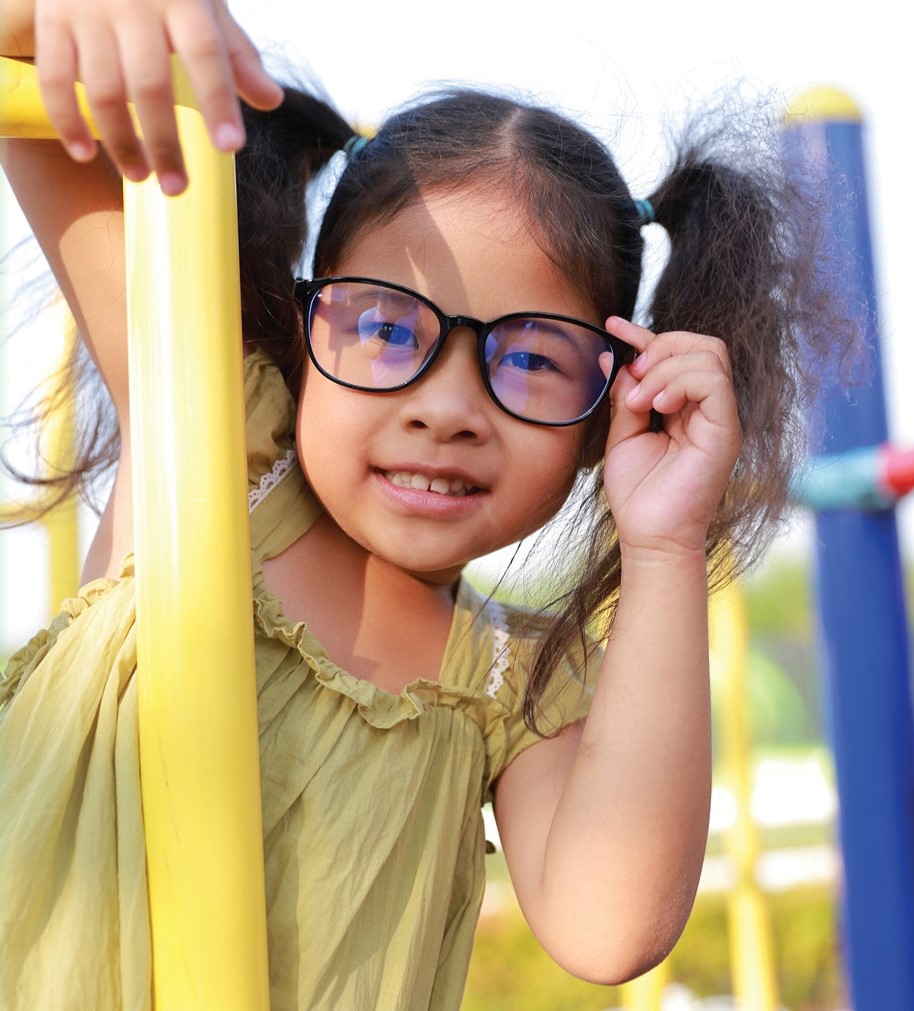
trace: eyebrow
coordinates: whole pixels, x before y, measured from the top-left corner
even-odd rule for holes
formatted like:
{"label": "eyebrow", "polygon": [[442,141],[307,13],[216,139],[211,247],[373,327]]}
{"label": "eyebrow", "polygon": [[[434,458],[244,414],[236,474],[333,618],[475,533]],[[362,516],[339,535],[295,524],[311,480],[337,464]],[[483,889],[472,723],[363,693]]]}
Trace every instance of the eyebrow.
{"label": "eyebrow", "polygon": [[416,297],[402,292],[378,286],[370,290],[356,292],[348,300],[349,305],[357,308],[361,306],[372,306],[382,302],[398,307],[406,308],[415,307],[424,307],[423,303]]}
{"label": "eyebrow", "polygon": [[[584,335],[602,339],[604,344],[608,343],[607,338],[600,333],[580,327],[578,323],[540,317],[532,315],[528,317],[520,317],[503,321],[497,320],[492,332],[496,332],[503,326],[509,326],[513,323],[521,324],[521,330],[524,323],[535,323],[538,329],[545,331],[545,335],[554,337],[577,349],[581,349],[584,343]],[[581,339],[568,332],[567,327],[578,327],[581,331]]]}

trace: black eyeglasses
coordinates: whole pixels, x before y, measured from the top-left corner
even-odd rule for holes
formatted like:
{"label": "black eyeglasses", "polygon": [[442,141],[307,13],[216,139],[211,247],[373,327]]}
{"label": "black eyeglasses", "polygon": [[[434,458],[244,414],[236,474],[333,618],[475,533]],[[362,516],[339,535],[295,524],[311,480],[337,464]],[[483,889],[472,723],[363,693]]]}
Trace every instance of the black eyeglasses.
{"label": "black eyeglasses", "polygon": [[[295,281],[295,295],[303,307],[308,350],[312,362],[325,377],[342,386],[366,392],[396,392],[416,381],[430,368],[453,328],[465,327],[475,332],[482,380],[490,397],[503,411],[519,419],[541,425],[564,426],[583,421],[599,407],[620,368],[634,359],[637,350],[598,327],[574,318],[548,313],[512,313],[486,323],[468,316],[449,316],[423,295],[395,284],[355,276]],[[612,366],[608,380],[600,366],[601,354],[612,355]]]}

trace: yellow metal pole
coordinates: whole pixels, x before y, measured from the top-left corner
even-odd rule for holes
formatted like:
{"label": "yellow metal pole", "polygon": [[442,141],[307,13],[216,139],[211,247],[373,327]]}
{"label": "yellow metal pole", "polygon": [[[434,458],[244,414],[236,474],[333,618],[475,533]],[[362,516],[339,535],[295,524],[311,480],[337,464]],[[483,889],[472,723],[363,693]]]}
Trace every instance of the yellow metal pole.
{"label": "yellow metal pole", "polygon": [[[36,70],[31,63],[0,56],[0,120],[3,137],[25,137],[43,139],[53,139],[56,135],[46,113],[41,97]],[[83,89],[77,85],[76,93],[80,111],[91,124],[91,118]]]}
{"label": "yellow metal pole", "polygon": [[[188,191],[179,198],[163,198],[154,181],[125,187],[130,338],[131,422],[137,586],[137,636],[141,767],[153,944],[155,1001],[158,1011],[259,1011],[269,1006],[246,487],[246,468],[234,179],[232,157],[214,153],[181,79],[177,113],[191,181]],[[11,123],[6,135],[51,136],[39,112],[34,72],[13,60],[0,60],[2,113]]]}
{"label": "yellow metal pole", "polygon": [[258,744],[254,666],[237,240],[233,159],[212,149],[201,117],[188,103],[176,108],[191,184],[180,198],[164,198],[155,181],[125,187],[131,340],[130,367],[138,617],[140,748],[154,946],[156,1005],[164,1011],[251,1009],[269,1007]]}
{"label": "yellow metal pole", "polygon": [[751,811],[751,758],[750,735],[746,713],[746,665],[748,633],[744,602],[740,586],[734,581],[712,599],[711,649],[720,659],[724,673],[720,689],[720,725],[721,759],[724,779],[732,788],[736,809],[735,823],[727,838],[727,848],[735,869],[736,881],[727,898],[733,984],[738,1006],[744,1011],[775,1011],[779,1006],[770,924],[765,899],[757,880],[756,871],[761,848],[759,833]]}
{"label": "yellow metal pole", "polygon": [[622,989],[623,1009],[627,1011],[662,1011],[662,999],[664,990],[668,982],[669,973],[666,960],[645,974],[623,985]]}

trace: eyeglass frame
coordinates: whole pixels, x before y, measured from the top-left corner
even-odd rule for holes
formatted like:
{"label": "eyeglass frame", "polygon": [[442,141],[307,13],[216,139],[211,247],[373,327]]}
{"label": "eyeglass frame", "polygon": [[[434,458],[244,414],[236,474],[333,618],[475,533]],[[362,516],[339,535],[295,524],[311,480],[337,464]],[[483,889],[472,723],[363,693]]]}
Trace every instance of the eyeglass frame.
{"label": "eyeglass frame", "polygon": [[[548,427],[566,427],[586,421],[599,409],[621,368],[633,361],[638,353],[637,349],[593,323],[566,315],[544,312],[513,312],[486,322],[471,316],[446,314],[428,297],[405,286],[373,278],[346,275],[309,279],[299,278],[294,281],[293,294],[303,310],[305,339],[309,358],[321,374],[336,385],[361,392],[385,394],[397,392],[414,384],[429,371],[454,328],[468,328],[476,335],[477,358],[484,387],[492,402],[505,413],[523,422]],[[389,387],[370,387],[348,382],[333,375],[320,364],[312,348],[310,332],[311,307],[318,292],[331,284],[362,283],[390,289],[415,299],[431,310],[439,325],[439,334],[418,371],[405,382]],[[499,326],[518,319],[540,319],[571,324],[585,328],[605,340],[613,356],[613,366],[601,393],[593,405],[583,414],[569,421],[546,421],[529,418],[512,411],[498,398],[492,386],[485,355],[485,339]]]}

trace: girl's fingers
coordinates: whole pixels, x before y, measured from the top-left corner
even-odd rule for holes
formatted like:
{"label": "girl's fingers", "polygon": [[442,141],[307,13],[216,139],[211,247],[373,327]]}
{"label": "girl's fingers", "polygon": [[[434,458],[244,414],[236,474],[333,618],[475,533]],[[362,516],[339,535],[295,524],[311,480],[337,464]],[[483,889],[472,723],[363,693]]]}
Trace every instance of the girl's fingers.
{"label": "girl's fingers", "polygon": [[224,7],[219,7],[218,14],[231,66],[236,91],[248,104],[258,109],[267,110],[275,108],[282,102],[284,95],[282,87],[273,80],[263,67],[259,52],[247,35],[238,25]]}
{"label": "girl's fingers", "polygon": [[635,348],[642,353],[655,338],[655,334],[646,328],[617,316],[610,316],[606,322],[606,330]]}
{"label": "girl's fingers", "polygon": [[165,192],[179,193],[187,186],[174,108],[171,72],[171,53],[182,59],[214,146],[225,151],[235,151],[244,145],[245,136],[238,95],[257,108],[272,109],[282,101],[283,91],[264,70],[255,47],[227,11],[223,0],[155,0],[142,4],[87,0],[78,12],[64,10],[56,0],[45,0],[36,15],[36,58],[44,100],[54,127],[70,155],[83,162],[93,158],[97,147],[75,100],[74,81],[83,81],[98,136],[118,169],[130,179],[139,180],[154,169]]}
{"label": "girl's fingers", "polygon": [[[691,332],[679,331],[663,332],[655,335],[644,328],[624,321],[618,321],[625,325],[609,330],[634,346],[641,352],[631,367],[634,375],[639,378],[646,374],[661,361],[673,357],[679,357],[694,353],[707,352],[714,355],[725,372],[730,375],[729,357],[725,343],[717,338]],[[608,322],[613,322],[616,318],[611,318]]]}
{"label": "girl's fingers", "polygon": [[127,86],[122,70],[123,64],[118,40],[105,23],[90,21],[80,26],[76,38],[79,55],[79,72],[100,138],[108,154],[121,173],[134,181],[148,176],[149,166],[142,143],[138,136],[127,105]]}
{"label": "girl's fingers", "polygon": [[221,27],[211,11],[196,5],[182,5],[170,14],[166,26],[173,49],[183,61],[200,110],[213,143],[221,151],[236,151],[244,145],[245,136],[239,103],[236,93],[233,68]]}
{"label": "girl's fingers", "polygon": [[156,21],[139,16],[122,24],[119,36],[119,46],[124,66],[130,68],[127,88],[142,130],[142,141],[137,140],[145,154],[148,167],[154,171],[164,192],[170,194],[181,192],[186,187],[186,176],[174,111],[174,99],[170,61],[170,46],[165,32]]}
{"label": "girl's fingers", "polygon": [[650,401],[652,408],[662,414],[669,415],[681,411],[689,404],[700,405],[703,416],[713,424],[723,426],[738,423],[735,401],[728,378],[716,369],[694,369],[676,374]]}
{"label": "girl's fingers", "polygon": [[[627,405],[626,400],[628,394],[639,385],[627,367],[621,369],[615,379],[610,392],[612,410],[609,437],[611,444],[619,443],[649,429],[650,419],[649,409],[645,412],[637,412]],[[608,354],[601,357],[600,363],[605,375],[609,376],[612,365],[612,357]]]}
{"label": "girl's fingers", "polygon": [[699,406],[706,421],[715,427],[738,430],[739,423],[727,350],[722,341],[708,336],[680,331],[657,334],[617,317],[607,320],[607,329],[639,350],[637,358],[621,372],[613,391],[614,413],[609,437],[614,442],[648,429],[650,412],[655,411],[668,417],[681,413],[691,404]]}
{"label": "girl's fingers", "polygon": [[676,378],[684,374],[699,373],[717,373],[729,382],[729,378],[715,355],[704,350],[687,354],[668,357],[651,366],[640,376],[633,372],[637,385],[626,394],[627,401],[633,409],[661,408],[653,402]]}
{"label": "girl's fingers", "polygon": [[50,119],[61,141],[71,157],[80,162],[90,161],[98,148],[77,105],[74,87],[77,76],[77,50],[72,36],[64,25],[57,23],[52,16],[36,18],[36,61],[43,100]]}
{"label": "girl's fingers", "polygon": [[137,118],[142,127],[142,142],[150,167],[156,174],[163,191],[170,193],[180,192],[187,183],[173,108],[174,103],[168,39],[158,22],[138,18],[125,24],[120,32],[120,44],[125,66],[131,67],[128,85],[130,98],[134,105]]}

